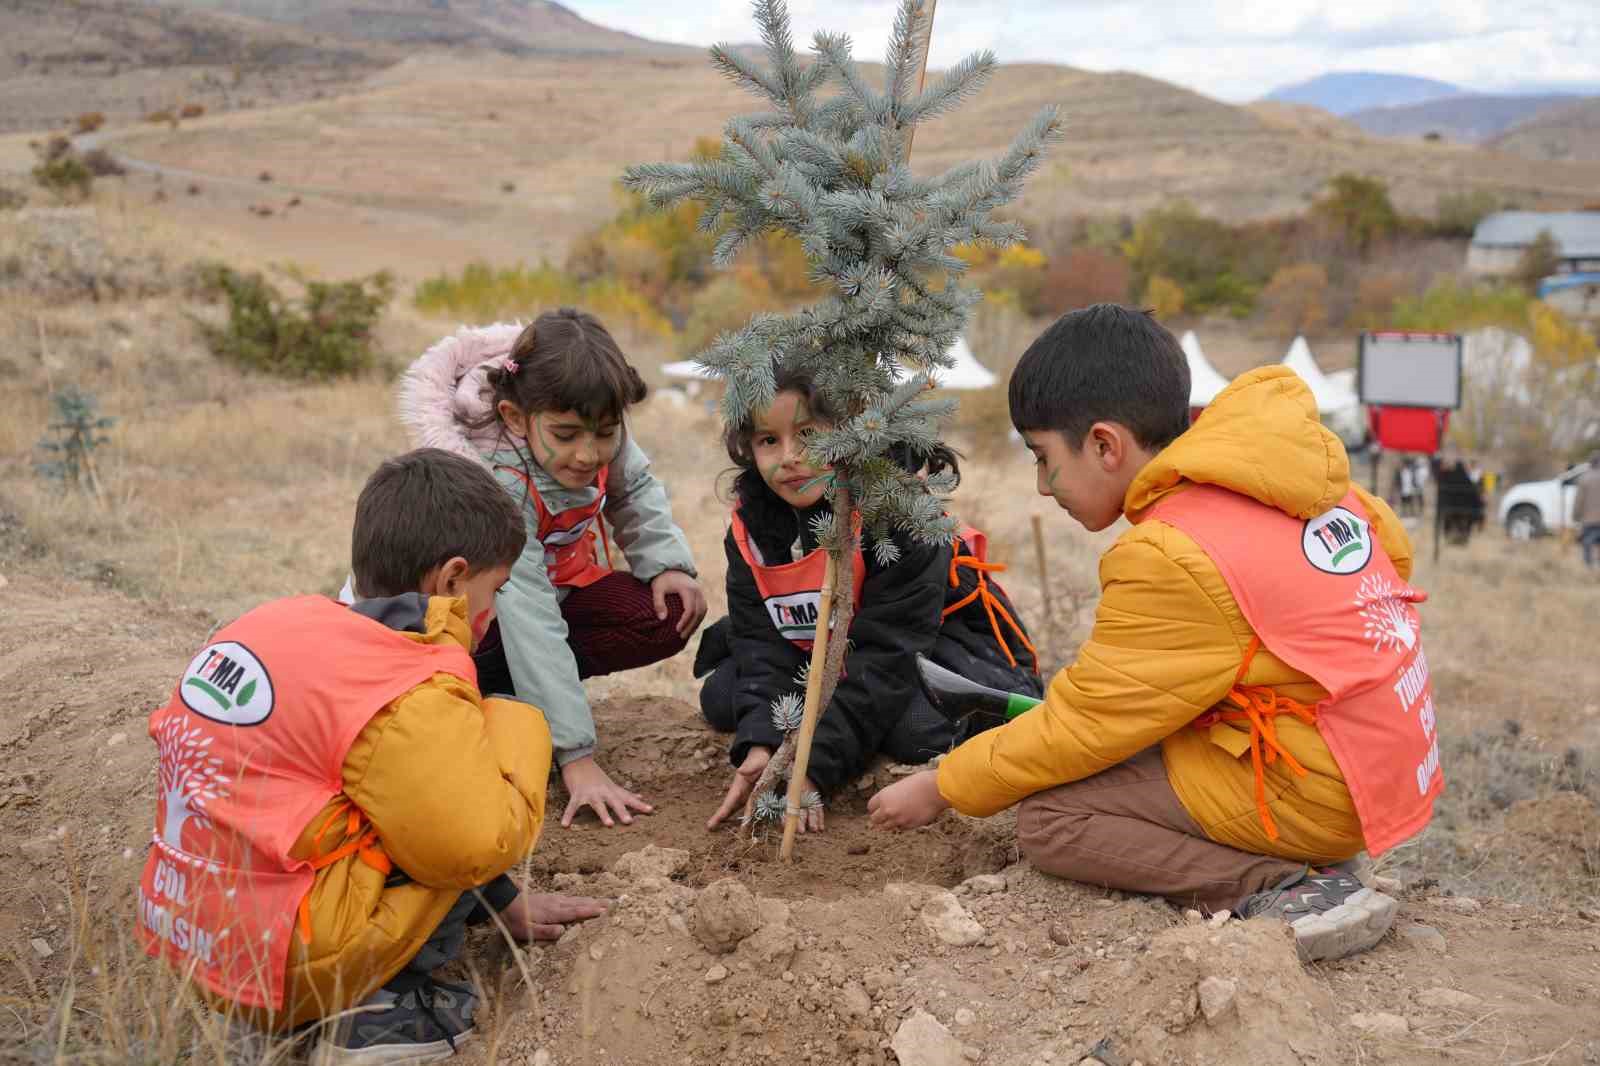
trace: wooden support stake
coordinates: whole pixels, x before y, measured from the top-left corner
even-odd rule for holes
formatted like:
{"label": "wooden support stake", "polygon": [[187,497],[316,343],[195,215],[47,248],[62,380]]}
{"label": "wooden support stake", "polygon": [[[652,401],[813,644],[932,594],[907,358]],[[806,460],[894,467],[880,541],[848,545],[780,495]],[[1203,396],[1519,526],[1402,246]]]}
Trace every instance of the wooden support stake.
{"label": "wooden support stake", "polygon": [[833,551],[826,555],[824,584],[820,595],[816,633],[811,651],[803,715],[788,783],[784,831],[780,854],[782,861],[791,861],[799,819],[802,813],[801,803],[813,737],[821,709],[821,693],[836,577],[836,564]]}
{"label": "wooden support stake", "polygon": [[1035,514],[1030,517],[1039,574],[1039,583],[1043,600],[1044,613],[1047,624],[1053,625],[1053,609],[1041,516]]}
{"label": "wooden support stake", "polygon": [[[919,94],[924,90],[929,53],[931,49],[931,37],[937,4],[937,0],[924,0],[927,13],[927,28],[924,37],[921,65],[919,73],[917,90]],[[905,158],[909,162],[916,129],[914,125],[907,133]]]}

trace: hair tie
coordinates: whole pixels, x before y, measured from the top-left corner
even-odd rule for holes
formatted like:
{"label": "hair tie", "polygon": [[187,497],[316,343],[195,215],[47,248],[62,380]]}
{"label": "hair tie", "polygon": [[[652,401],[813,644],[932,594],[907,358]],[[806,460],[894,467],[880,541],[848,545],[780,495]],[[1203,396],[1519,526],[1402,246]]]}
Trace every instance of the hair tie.
{"label": "hair tie", "polygon": [[508,373],[515,376],[519,370],[519,364],[515,359],[508,357],[503,364],[503,369]]}

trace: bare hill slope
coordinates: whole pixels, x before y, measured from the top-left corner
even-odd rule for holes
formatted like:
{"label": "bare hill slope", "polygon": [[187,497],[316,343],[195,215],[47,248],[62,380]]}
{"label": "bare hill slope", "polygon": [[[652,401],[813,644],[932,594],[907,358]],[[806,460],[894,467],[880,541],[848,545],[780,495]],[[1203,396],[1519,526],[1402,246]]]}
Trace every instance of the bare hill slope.
{"label": "bare hill slope", "polygon": [[[1600,97],[1590,97],[1561,108],[1545,111],[1511,128],[1491,142],[1491,146],[1499,150],[1539,160],[1569,160],[1600,161]],[[1600,195],[1600,187],[1596,187],[1596,195]]]}
{"label": "bare hill slope", "polygon": [[1570,94],[1531,95],[1501,95],[1472,94],[1404,106],[1372,108],[1350,114],[1349,120],[1370,134],[1386,137],[1422,137],[1430,133],[1436,133],[1450,140],[1474,143],[1485,141],[1518,124],[1560,109],[1580,99]]}

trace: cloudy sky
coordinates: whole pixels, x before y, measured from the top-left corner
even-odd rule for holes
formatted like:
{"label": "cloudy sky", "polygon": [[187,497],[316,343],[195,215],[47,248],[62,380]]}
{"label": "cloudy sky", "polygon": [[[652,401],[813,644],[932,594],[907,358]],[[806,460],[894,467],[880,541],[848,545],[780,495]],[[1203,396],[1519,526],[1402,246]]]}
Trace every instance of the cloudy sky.
{"label": "cloudy sky", "polygon": [[[1130,69],[1233,101],[1251,100],[1278,86],[1329,71],[1381,71],[1429,77],[1488,91],[1581,84],[1600,92],[1600,8],[1594,0],[1416,0],[1192,0],[944,0],[938,6],[932,63],[942,66],[977,48],[991,47],[1003,61],[1049,61],[1097,70]],[[593,21],[656,39],[703,45],[719,40],[741,42],[757,39],[747,2],[737,0],[566,0],[567,5]],[[878,58],[897,4],[894,0],[790,0],[789,5],[800,41],[818,27],[849,32],[860,55]]]}

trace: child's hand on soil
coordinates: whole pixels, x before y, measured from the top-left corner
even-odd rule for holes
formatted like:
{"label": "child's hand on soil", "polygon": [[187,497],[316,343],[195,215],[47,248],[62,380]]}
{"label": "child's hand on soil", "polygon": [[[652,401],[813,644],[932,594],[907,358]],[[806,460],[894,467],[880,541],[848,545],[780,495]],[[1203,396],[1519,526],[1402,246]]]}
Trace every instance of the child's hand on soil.
{"label": "child's hand on soil", "polygon": [[937,771],[928,770],[917,773],[879,791],[868,802],[870,822],[875,829],[910,829],[930,824],[951,806],[937,789]]}
{"label": "child's hand on soil", "polygon": [[[749,748],[742,764],[737,768],[732,782],[721,806],[705,825],[708,830],[714,829],[725,819],[738,810],[747,800],[756,783],[770,761],[772,753],[770,748],[754,745]],[[824,808],[820,805],[803,810],[799,820],[799,832],[820,832],[824,827]],[[810,779],[806,777],[802,782],[805,791],[817,791]]]}
{"label": "child's hand on soil", "polygon": [[667,618],[669,611],[666,601],[668,595],[677,595],[682,605],[682,613],[676,628],[679,635],[686,638],[692,634],[702,622],[707,610],[705,595],[696,579],[685,572],[668,570],[658,575],[650,582],[657,618],[663,620]]}
{"label": "child's hand on soil", "polygon": [[639,795],[615,783],[591,755],[567,763],[561,767],[561,777],[570,797],[561,821],[562,827],[570,827],[576,813],[585,806],[591,807],[606,828],[614,825],[612,813],[626,825],[633,823],[632,812],[653,813],[653,807]]}
{"label": "child's hand on soil", "polygon": [[557,940],[563,935],[568,924],[595,918],[607,913],[607,902],[600,899],[552,894],[537,894],[524,891],[499,914],[510,937],[520,942]]}

